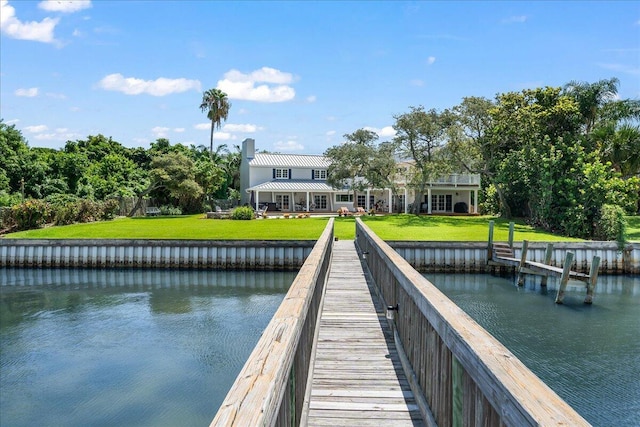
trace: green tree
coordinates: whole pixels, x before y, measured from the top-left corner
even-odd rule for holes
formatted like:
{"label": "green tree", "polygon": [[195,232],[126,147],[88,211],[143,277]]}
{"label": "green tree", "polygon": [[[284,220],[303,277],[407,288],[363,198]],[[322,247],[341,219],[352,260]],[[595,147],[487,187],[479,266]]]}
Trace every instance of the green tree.
{"label": "green tree", "polygon": [[394,141],[401,157],[406,159],[410,159],[412,163],[411,183],[416,193],[416,199],[413,205],[413,212],[417,214],[420,208],[420,202],[423,198],[429,181],[441,175],[449,173],[451,169],[451,165],[443,156],[442,148],[447,140],[447,131],[453,119],[449,111],[439,112],[434,109],[425,111],[423,106],[418,107],[410,107],[410,112],[394,116],[395,122],[393,126],[397,133]]}
{"label": "green tree", "polygon": [[144,190],[138,193],[138,201],[128,216],[133,216],[141,207],[143,198],[153,191],[160,189],[166,189],[171,196],[178,199],[192,197],[196,198],[201,196],[203,191],[200,185],[196,182],[193,161],[181,153],[173,152],[171,153],[163,154],[153,158],[149,175],[149,184]]}
{"label": "green tree", "polygon": [[223,120],[226,121],[231,106],[226,93],[218,89],[210,89],[203,93],[202,101],[200,107],[201,111],[207,112],[207,118],[211,121],[210,140],[210,152],[213,157],[213,137],[215,128],[219,129]]}
{"label": "green tree", "polygon": [[375,132],[364,129],[359,129],[352,133],[343,135],[347,141],[339,145],[331,147],[325,151],[324,155],[329,159],[330,163],[327,173],[327,183],[337,189],[350,189],[353,193],[353,206],[357,208],[357,193],[368,188],[386,188],[390,183],[390,179],[394,171],[390,164],[394,165],[393,156],[389,156],[388,145],[377,145],[378,136]]}

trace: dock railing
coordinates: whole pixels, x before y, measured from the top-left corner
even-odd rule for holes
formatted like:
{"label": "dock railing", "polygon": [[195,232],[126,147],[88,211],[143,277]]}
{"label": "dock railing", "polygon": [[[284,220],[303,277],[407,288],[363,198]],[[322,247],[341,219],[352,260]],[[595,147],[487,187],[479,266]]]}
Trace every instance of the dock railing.
{"label": "dock railing", "polygon": [[534,374],[514,355],[412,267],[388,245],[374,234],[361,220],[356,219],[356,240],[359,250],[366,255],[366,263],[386,306],[397,308],[394,315],[397,344],[404,350],[412,370],[407,376],[415,378],[416,386],[423,395],[437,424],[443,426],[581,426],[590,424]]}
{"label": "dock railing", "polygon": [[313,343],[321,301],[332,255],[333,229],[334,220],[330,219],[327,226],[300,270],[285,297],[235,381],[210,426],[295,426],[299,425],[305,395]]}

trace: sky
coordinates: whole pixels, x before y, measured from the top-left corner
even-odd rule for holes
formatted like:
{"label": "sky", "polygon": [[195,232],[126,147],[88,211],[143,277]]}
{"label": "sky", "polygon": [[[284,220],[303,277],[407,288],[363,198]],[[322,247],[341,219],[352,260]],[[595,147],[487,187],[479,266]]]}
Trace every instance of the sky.
{"label": "sky", "polygon": [[560,87],[571,81],[593,82],[614,77],[620,79],[619,98],[640,99],[640,2],[636,1],[419,1],[415,2],[387,1],[220,1],[0,0],[0,119],[20,130],[31,147],[63,148],[66,142],[101,134],[130,147],[147,147],[161,137],[175,144],[210,146],[210,122],[200,108],[203,92],[216,87],[228,94],[231,106],[228,118],[214,134],[214,146],[225,144],[231,149],[246,138],[254,138],[258,150],[296,154],[319,154],[345,140],[343,136],[364,127],[378,133],[381,142],[393,138],[394,116],[408,112],[413,105],[441,110],[455,106],[470,95],[494,99],[496,94],[548,86]]}

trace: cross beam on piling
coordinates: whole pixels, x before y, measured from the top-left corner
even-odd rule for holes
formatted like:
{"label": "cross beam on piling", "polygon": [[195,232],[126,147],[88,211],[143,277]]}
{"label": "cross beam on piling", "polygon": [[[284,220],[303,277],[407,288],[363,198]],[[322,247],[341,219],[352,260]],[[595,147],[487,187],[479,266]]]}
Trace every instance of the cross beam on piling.
{"label": "cross beam on piling", "polygon": [[566,252],[564,264],[562,268],[550,265],[554,246],[548,242],[545,253],[544,263],[526,260],[529,244],[528,240],[523,240],[520,258],[515,257],[513,248],[514,222],[509,223],[509,244],[494,242],[493,234],[494,228],[494,221],[490,221],[489,226],[488,249],[488,257],[487,264],[495,266],[504,266],[515,267],[518,274],[517,284],[523,287],[525,274],[534,274],[543,276],[541,286],[546,286],[548,276],[560,276],[560,281],[555,300],[556,304],[562,304],[569,280],[585,281],[587,293],[584,302],[586,304],[592,304],[597,280],[600,257],[594,256],[591,263],[589,275],[571,270],[574,259],[574,253]]}

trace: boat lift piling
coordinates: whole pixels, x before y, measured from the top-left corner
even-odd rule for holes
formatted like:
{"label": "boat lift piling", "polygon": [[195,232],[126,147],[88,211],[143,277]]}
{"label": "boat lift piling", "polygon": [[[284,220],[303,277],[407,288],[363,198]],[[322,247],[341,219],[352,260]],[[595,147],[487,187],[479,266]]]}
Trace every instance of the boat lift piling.
{"label": "boat lift piling", "polygon": [[555,300],[556,304],[562,304],[569,280],[576,280],[585,282],[586,290],[585,304],[592,304],[597,280],[600,257],[594,256],[591,263],[589,275],[570,270],[574,260],[574,253],[566,252],[563,268],[552,266],[551,261],[553,253],[553,244],[547,244],[543,263],[526,260],[529,246],[529,240],[523,240],[520,258],[515,257],[513,248],[514,222],[509,222],[509,239],[508,243],[495,242],[493,237],[494,221],[489,221],[488,254],[487,264],[493,266],[501,266],[514,267],[517,272],[517,286],[524,286],[524,274],[533,274],[542,276],[541,286],[546,288],[548,276],[552,275],[561,277]]}

